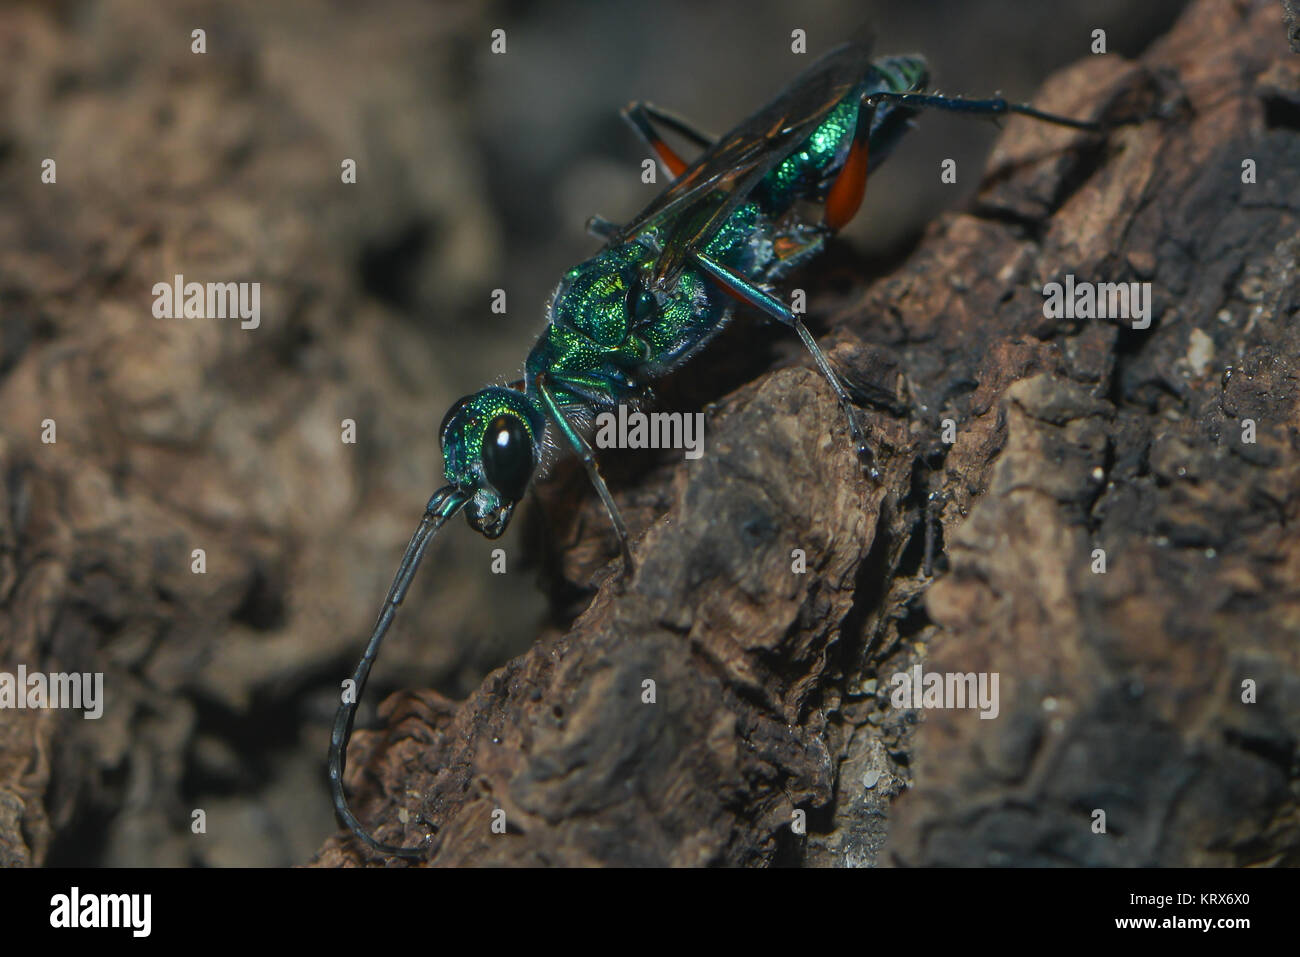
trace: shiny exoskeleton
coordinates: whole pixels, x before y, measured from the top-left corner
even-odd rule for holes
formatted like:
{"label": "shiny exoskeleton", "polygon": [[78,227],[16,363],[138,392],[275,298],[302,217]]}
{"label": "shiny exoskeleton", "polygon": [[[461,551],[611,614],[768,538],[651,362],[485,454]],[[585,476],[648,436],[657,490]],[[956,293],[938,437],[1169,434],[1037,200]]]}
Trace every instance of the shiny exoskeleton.
{"label": "shiny exoskeleton", "polygon": [[[434,494],[409,545],[333,727],[329,771],[336,812],[364,843],[384,855],[420,857],[422,848],[382,845],[362,828],[347,804],[342,785],[346,748],[357,704],[377,652],[435,531],[462,508],[471,526],[492,539],[505,531],[513,509],[555,450],[579,455],[618,532],[627,577],[634,567],[625,526],[598,470],[586,436],[597,413],[644,395],[653,380],[678,367],[717,335],[740,301],[788,325],[798,334],[843,407],[851,440],[870,475],[876,475],[865,431],[839,378],[800,319],[772,290],[774,283],[821,251],[828,238],[850,221],[861,201],[868,173],[889,154],[918,111],[933,108],[989,115],[1014,113],[1088,130],[1096,126],[998,100],[969,100],[924,94],[928,71],[921,56],[871,58],[865,42],[838,47],[801,74],[772,102],[716,142],[678,117],[643,103],[629,105],[623,115],[656,154],[674,182],[634,220],[621,228],[595,217],[588,228],[606,244],[594,257],[566,272],[547,306],[547,325],[525,360],[523,378],[512,387],[489,387],[460,400],[448,411],[440,432],[447,486]],[[689,165],[665,143],[660,129],[670,130],[704,149]]]}

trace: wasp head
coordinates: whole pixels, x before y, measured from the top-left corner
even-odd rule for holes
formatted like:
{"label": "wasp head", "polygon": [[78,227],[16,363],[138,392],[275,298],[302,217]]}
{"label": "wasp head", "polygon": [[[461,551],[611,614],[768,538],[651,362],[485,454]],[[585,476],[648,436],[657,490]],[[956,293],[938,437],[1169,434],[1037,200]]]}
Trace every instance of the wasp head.
{"label": "wasp head", "polygon": [[450,408],[439,430],[447,481],[470,496],[466,508],[469,524],[488,538],[496,538],[504,532],[516,503],[521,499],[540,461],[545,421],[544,415],[524,393],[501,387],[489,387],[460,400]]}

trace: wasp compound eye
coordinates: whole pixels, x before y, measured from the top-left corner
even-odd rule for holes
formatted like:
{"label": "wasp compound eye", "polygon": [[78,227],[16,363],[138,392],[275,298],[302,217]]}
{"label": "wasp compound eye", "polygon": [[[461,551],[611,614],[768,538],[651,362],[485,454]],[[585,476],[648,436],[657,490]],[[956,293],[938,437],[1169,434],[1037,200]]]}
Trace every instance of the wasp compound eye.
{"label": "wasp compound eye", "polygon": [[488,425],[483,441],[482,460],[485,477],[505,501],[516,502],[522,498],[533,470],[533,452],[531,438],[522,421],[515,416],[502,414],[496,417]]}

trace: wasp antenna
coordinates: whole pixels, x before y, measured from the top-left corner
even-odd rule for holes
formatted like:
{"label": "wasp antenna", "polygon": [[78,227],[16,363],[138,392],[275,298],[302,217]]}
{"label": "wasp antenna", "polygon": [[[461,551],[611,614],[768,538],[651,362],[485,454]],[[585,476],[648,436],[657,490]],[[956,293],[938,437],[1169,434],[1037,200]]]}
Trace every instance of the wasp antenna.
{"label": "wasp antenna", "polygon": [[410,540],[364,652],[353,673],[351,694],[344,694],[334,722],[328,760],[330,785],[336,814],[355,836],[379,854],[416,860],[425,854],[421,847],[398,847],[380,843],[365,830],[348,805],[343,783],[347,749],[357,708],[371,669],[383,640],[404,598],[430,542],[441,526],[467,503],[469,497],[455,486],[446,486],[432,496],[419,525]]}

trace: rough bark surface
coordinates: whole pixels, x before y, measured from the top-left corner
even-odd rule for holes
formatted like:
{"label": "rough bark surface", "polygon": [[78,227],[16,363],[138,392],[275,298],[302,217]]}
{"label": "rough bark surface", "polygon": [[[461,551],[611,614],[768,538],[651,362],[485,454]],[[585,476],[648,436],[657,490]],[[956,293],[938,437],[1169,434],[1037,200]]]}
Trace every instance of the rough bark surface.
{"label": "rough bark surface", "polygon": [[[559,621],[532,641],[540,611],[482,572],[492,545],[460,529],[437,540],[376,670],[371,691],[437,685],[389,696],[350,750],[349,784],[357,811],[388,842],[426,844],[431,864],[1297,864],[1300,718],[1300,324],[1300,66],[1276,0],[1201,0],[1139,61],[1094,56],[1053,76],[1035,103],[1073,116],[1151,116],[1101,137],[1009,120],[974,206],[939,218],[903,262],[874,278],[841,245],[801,275],[816,333],[867,405],[884,477],[874,486],[857,471],[832,395],[783,331],[738,319],[720,344],[660,390],[674,410],[708,406],[706,456],[601,455],[636,540],[637,575],[620,583],[609,525],[579,468],[563,466],[517,523]],[[105,672],[104,718],[49,711],[0,712],[0,864],[295,864],[334,827],[324,787],[323,752],[337,694],[437,470],[432,437],[457,372],[498,375],[527,337],[465,330],[511,351],[429,348],[426,326],[479,305],[509,269],[494,231],[489,176],[469,143],[467,60],[491,27],[483,10],[379,0],[309,17],[300,4],[108,2],[6,5],[0,12],[0,670]],[[262,281],[265,326],[252,335],[231,322],[152,320],[148,290],[178,271],[195,280]],[[1041,287],[1070,273],[1082,280],[1151,282],[1153,325],[1045,319]],[[999,716],[893,707],[890,678],[913,668],[1000,674]],[[320,847],[316,865],[382,864],[341,832]],[[503,73],[495,79],[506,149],[528,101]],[[610,169],[594,161],[570,171],[573,196]],[[340,158],[360,160],[359,197],[338,186]],[[58,158],[58,185],[33,185],[44,157]],[[192,56],[187,37],[201,17],[210,52]],[[343,418],[357,421],[358,445],[338,441]],[[939,560],[926,570],[927,511]],[[39,441],[45,418],[57,422],[57,443]]]}
{"label": "rough bark surface", "polygon": [[[419,62],[468,14],[397,2],[334,10],[316,33],[308,7],[252,3],[11,4],[0,10],[0,629],[0,670],[103,672],[106,702],[100,721],[56,711],[0,712],[0,864],[108,863],[116,866],[299,863],[334,826],[323,784],[324,740],[340,674],[349,669],[412,524],[411,505],[427,498],[437,456],[411,456],[408,436],[430,434],[448,400],[436,387],[452,357],[431,357],[419,333],[362,284],[377,259],[398,270],[406,221],[437,221],[444,248],[424,250],[409,264],[426,285],[410,289],[412,310],[452,309],[485,286],[494,240],[478,170],[465,149],[455,104],[436,100],[455,91],[453,55],[441,55],[447,77],[376,69],[376,59]],[[243,331],[236,320],[154,319],[151,288],[178,273],[193,281],[260,281],[261,328]],[[482,655],[480,673],[503,658],[501,644],[469,627],[462,645],[394,643],[379,673],[450,671]],[[476,589],[454,562],[435,613],[457,625]],[[364,171],[352,195],[340,183],[340,159],[352,156]],[[206,26],[209,52],[192,54],[190,30]],[[415,596],[414,615],[434,615],[436,596]],[[357,422],[357,445],[339,442],[344,418]],[[56,183],[38,181],[46,157],[57,160]],[[40,442],[43,420],[56,422],[56,443]],[[206,834],[190,830],[195,808],[206,811]],[[193,574],[195,548],[205,550],[205,573]],[[521,614],[510,633],[525,633],[535,618]]]}
{"label": "rough bark surface", "polygon": [[[568,633],[546,635],[458,706],[430,693],[390,697],[383,731],[358,734],[349,774],[361,814],[387,842],[426,842],[432,864],[1018,864],[1237,865],[1298,862],[1297,750],[1300,734],[1300,384],[1299,380],[1300,59],[1289,54],[1279,4],[1203,0],[1139,62],[1093,57],[1053,76],[1036,103],[1067,115],[1149,116],[1099,138],[1013,119],[1000,140],[974,210],[945,216],[899,269],[841,303],[825,341],[860,391],[896,400],[870,416],[885,475],[875,487],[855,471],[832,395],[811,370],[781,368],[730,394],[710,411],[707,456],[626,479],[616,493],[636,520],[638,571],[630,582],[609,577]],[[969,711],[893,708],[889,677],[918,663],[927,671],[999,673],[1001,710],[993,721]],[[1042,285],[1070,274],[1083,281],[1152,283],[1153,324],[1044,318]],[[612,549],[589,499],[553,520],[566,579],[581,586]],[[934,495],[946,559],[931,579],[922,566],[925,504]],[[316,860],[324,866],[368,861],[351,840],[331,838]],[[807,554],[807,574],[792,573],[792,550]],[[796,809],[807,812],[807,835],[791,831]],[[957,424],[954,443],[940,441],[943,419]],[[1245,159],[1254,160],[1258,182],[1242,183]],[[496,811],[505,811],[506,834],[493,833]]]}

